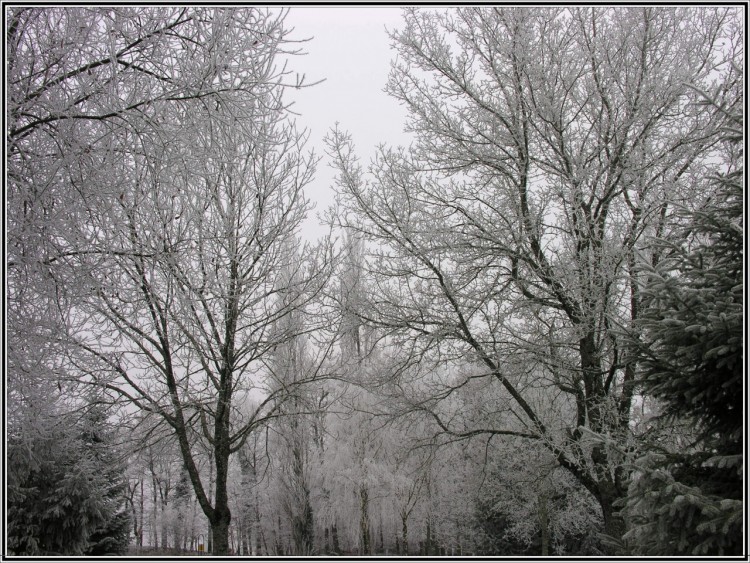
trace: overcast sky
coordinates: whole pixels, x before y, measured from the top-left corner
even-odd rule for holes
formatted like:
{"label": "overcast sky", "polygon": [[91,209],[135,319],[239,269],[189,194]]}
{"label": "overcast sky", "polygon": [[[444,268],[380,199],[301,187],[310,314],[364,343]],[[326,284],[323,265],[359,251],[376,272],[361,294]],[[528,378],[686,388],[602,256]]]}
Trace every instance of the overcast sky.
{"label": "overcast sky", "polygon": [[310,144],[323,158],[319,165],[315,180],[306,190],[307,196],[318,204],[303,231],[303,237],[310,239],[323,234],[324,230],[315,227],[318,222],[315,216],[332,203],[331,185],[334,173],[328,166],[328,159],[324,156],[322,139],[337,121],[341,129],[350,132],[363,165],[369,164],[378,143],[407,144],[409,138],[403,131],[406,113],[397,101],[383,92],[390,68],[390,61],[394,56],[386,30],[401,27],[401,9],[387,7],[292,7],[286,21],[287,25],[294,28],[293,38],[313,38],[303,46],[308,55],[291,58],[290,67],[293,71],[305,74],[308,82],[325,79],[321,85],[289,92],[295,103],[292,109],[299,113],[298,124],[310,129]]}

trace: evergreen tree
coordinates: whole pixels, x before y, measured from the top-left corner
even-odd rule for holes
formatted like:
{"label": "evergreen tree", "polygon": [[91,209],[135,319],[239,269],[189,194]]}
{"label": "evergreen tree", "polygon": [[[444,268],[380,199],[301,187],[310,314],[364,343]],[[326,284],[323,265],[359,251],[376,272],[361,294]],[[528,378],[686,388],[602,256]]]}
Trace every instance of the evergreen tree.
{"label": "evergreen tree", "polygon": [[96,488],[94,492],[101,507],[102,522],[88,538],[89,546],[85,551],[85,555],[111,555],[124,554],[127,550],[131,521],[125,502],[126,480],[126,466],[115,442],[115,431],[107,420],[107,411],[100,405],[91,402],[79,424],[80,434],[84,455],[92,465],[92,469],[96,478]]}
{"label": "evergreen tree", "polygon": [[38,411],[39,418],[31,428],[15,426],[11,429],[8,447],[8,546],[11,553],[17,555],[94,555],[123,553],[127,547],[129,528],[129,517],[122,502],[124,482],[123,468],[112,451],[111,434],[106,432],[102,415],[90,411],[80,420],[48,403],[46,412]]}
{"label": "evergreen tree", "polygon": [[637,477],[633,480],[625,506],[632,528],[624,537],[637,553],[653,555],[729,555],[742,553],[742,454],[743,432],[742,402],[743,350],[743,174],[741,150],[735,150],[742,138],[742,96],[736,96],[732,104],[708,99],[725,122],[726,139],[732,144],[727,170],[713,179],[715,191],[698,210],[682,214],[689,225],[674,239],[661,242],[665,260],[648,270],[649,278],[643,293],[645,306],[639,345],[643,392],[664,402],[660,424],[689,420],[694,426],[693,444],[678,451],[653,451],[639,460]]}
{"label": "evergreen tree", "polygon": [[87,539],[96,524],[80,514],[88,487],[87,471],[77,462],[78,452],[77,444],[68,438],[66,430],[71,430],[66,420],[50,416],[45,420],[40,419],[34,430],[11,431],[8,444],[8,511],[7,515],[8,545],[11,555],[81,555],[87,546]]}

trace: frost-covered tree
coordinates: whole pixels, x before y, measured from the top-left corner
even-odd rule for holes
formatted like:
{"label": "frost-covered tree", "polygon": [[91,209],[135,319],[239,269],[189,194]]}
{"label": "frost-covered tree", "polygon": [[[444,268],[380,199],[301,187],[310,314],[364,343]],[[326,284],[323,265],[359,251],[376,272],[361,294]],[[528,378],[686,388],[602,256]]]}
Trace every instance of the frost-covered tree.
{"label": "frost-covered tree", "polygon": [[729,145],[721,168],[710,177],[715,190],[696,209],[684,209],[680,215],[683,225],[672,237],[657,241],[665,257],[656,267],[642,266],[648,278],[642,292],[644,303],[638,346],[643,371],[640,380],[644,394],[658,399],[663,410],[654,424],[667,426],[686,421],[692,428],[690,444],[654,448],[638,461],[638,473],[631,486],[625,510],[633,527],[625,536],[635,553],[653,555],[738,555],[742,553],[743,521],[742,478],[744,465],[743,450],[745,424],[742,416],[743,394],[744,216],[743,116],[742,73],[736,75],[705,102],[723,119],[725,137]]}
{"label": "frost-covered tree", "polygon": [[262,546],[261,535],[261,521],[260,480],[268,463],[263,463],[258,454],[260,446],[258,435],[252,437],[238,453],[238,458],[240,473],[239,490],[235,496],[238,505],[237,518],[237,525],[240,530],[240,540],[243,554],[260,555]]}
{"label": "frost-covered tree", "polygon": [[8,456],[7,521],[9,551],[16,555],[121,555],[127,550],[130,528],[130,518],[125,503],[126,476],[122,453],[117,447],[115,430],[108,421],[104,409],[96,404],[84,406],[83,415],[67,412],[60,401],[49,400],[45,405],[36,401],[25,405],[24,413],[27,418],[21,428],[11,423],[7,448]]}
{"label": "frost-covered tree", "polygon": [[[507,417],[495,419],[503,426],[475,426],[476,432],[522,434],[540,443],[598,500],[606,533],[619,537],[626,530],[613,504],[626,490],[622,451],[588,439],[593,435],[606,436],[622,445],[628,444],[636,363],[627,361],[629,343],[612,328],[631,325],[640,313],[635,261],[650,235],[664,232],[676,203],[713,189],[705,180],[705,167],[715,151],[719,121],[687,84],[706,89],[728,67],[726,46],[737,42],[737,11],[730,8],[504,8],[406,11],[404,28],[391,34],[398,57],[386,89],[410,111],[406,128],[416,136],[410,149],[383,149],[367,175],[359,166],[350,140],[340,131],[331,136],[330,152],[339,171],[340,222],[367,240],[370,296],[359,316],[388,334],[394,355],[403,359],[392,372],[395,387],[406,385],[418,373],[467,359],[483,367],[483,379],[493,382]],[[460,378],[436,388],[433,399],[451,398],[466,382]],[[470,433],[469,428],[455,427],[434,407],[440,432]],[[549,409],[533,402],[543,386],[555,400]]]}
{"label": "frost-covered tree", "polygon": [[[402,452],[390,450],[387,456],[398,464],[393,470],[392,493],[395,512],[398,516],[399,533],[397,537],[396,550],[398,555],[410,555],[410,541],[409,528],[410,520],[423,497],[423,493],[428,480],[424,463],[417,455],[406,455]],[[403,443],[398,445],[403,447]]]}
{"label": "frost-covered tree", "polygon": [[[293,311],[277,321],[274,329],[280,333],[289,335],[274,351],[268,366],[278,387],[290,390],[278,412],[279,416],[274,425],[278,437],[276,449],[279,466],[280,493],[278,499],[279,507],[288,520],[291,531],[291,555],[309,555],[314,553],[314,517],[310,497],[310,482],[311,456],[314,451],[314,443],[312,439],[312,418],[315,407],[313,397],[315,393],[313,389],[294,385],[310,378],[310,374],[317,368],[309,351],[302,311]],[[284,270],[285,279],[279,297],[282,301],[295,300],[295,294],[285,289],[293,286],[299,278],[301,261],[291,247],[287,253],[293,258]]]}
{"label": "frost-covered tree", "polygon": [[192,488],[189,476],[184,468],[181,469],[174,491],[172,504],[174,512],[173,523],[173,544],[176,549],[187,549],[191,525],[190,518],[192,499]]}
{"label": "frost-covered tree", "polygon": [[104,488],[96,493],[102,502],[104,521],[88,538],[89,545],[84,555],[122,555],[127,551],[131,523],[125,500],[127,469],[123,448],[118,443],[118,435],[117,426],[110,421],[105,407],[91,399],[81,418],[76,424],[84,458],[90,458],[98,478],[106,484]]}
{"label": "frost-covered tree", "polygon": [[[281,306],[275,299],[287,241],[299,227],[309,207],[302,190],[312,177],[315,159],[304,151],[305,135],[291,122],[282,96],[288,72],[278,66],[278,56],[294,50],[284,23],[285,11],[248,8],[127,8],[20,8],[12,11],[9,26],[9,81],[13,84],[9,104],[9,298],[16,349],[46,321],[42,336],[59,347],[54,361],[66,364],[69,379],[105,388],[120,400],[162,419],[173,431],[199,504],[212,525],[214,553],[227,553],[230,516],[227,494],[228,463],[250,434],[272,416],[286,389],[270,393],[252,414],[235,408],[251,392],[269,390],[257,368],[262,357],[278,343],[269,337],[274,322],[313,297],[324,283],[326,252],[307,251],[300,283],[290,289],[297,298]],[[214,479],[202,476],[197,459],[204,445],[212,452]],[[52,304],[33,316],[35,303]]]}
{"label": "frost-covered tree", "polygon": [[601,518],[596,509],[596,499],[568,472],[558,466],[548,451],[538,445],[518,439],[504,443],[494,443],[492,459],[485,468],[487,478],[475,495],[476,501],[475,520],[482,529],[479,542],[483,554],[534,555],[597,554],[600,543],[591,532],[601,526]]}

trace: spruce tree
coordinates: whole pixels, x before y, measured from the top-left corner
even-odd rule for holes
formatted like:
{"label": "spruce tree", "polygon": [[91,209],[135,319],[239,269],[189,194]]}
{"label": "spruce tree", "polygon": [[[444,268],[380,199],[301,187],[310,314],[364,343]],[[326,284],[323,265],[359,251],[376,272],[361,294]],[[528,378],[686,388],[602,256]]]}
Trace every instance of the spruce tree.
{"label": "spruce tree", "polygon": [[89,410],[83,418],[64,411],[52,400],[39,411],[32,427],[14,424],[9,432],[8,455],[8,502],[7,523],[9,552],[15,555],[45,556],[50,555],[95,555],[124,553],[127,548],[129,528],[129,517],[122,503],[123,465],[118,462],[111,439],[112,435],[106,428],[106,418]]}
{"label": "spruce tree", "polygon": [[14,555],[81,555],[87,545],[87,539],[92,530],[88,519],[81,519],[78,512],[86,495],[87,483],[86,472],[82,472],[77,465],[77,444],[69,439],[66,431],[71,429],[64,418],[55,420],[56,416],[52,415],[38,421],[34,429],[12,429],[8,444],[7,530],[9,552]]}
{"label": "spruce tree", "polygon": [[[643,394],[659,399],[664,407],[659,424],[690,421],[694,429],[693,444],[678,451],[654,450],[640,459],[625,506],[631,529],[624,537],[636,553],[652,555],[736,555],[742,553],[743,333],[743,173],[741,151],[729,149],[734,157],[725,171],[712,179],[715,190],[700,209],[681,214],[688,224],[675,238],[658,242],[666,258],[656,267],[647,269],[649,278],[643,292],[644,303],[639,344]],[[742,97],[737,95],[732,104],[707,98],[724,122],[725,140],[736,146],[742,138]]]}
{"label": "spruce tree", "polygon": [[116,436],[115,431],[107,419],[107,412],[102,406],[92,402],[79,423],[79,437],[84,455],[92,465],[96,476],[96,488],[94,492],[101,507],[102,522],[88,538],[89,546],[85,551],[85,555],[114,555],[123,554],[127,551],[130,528],[130,515],[124,502],[126,486],[125,473],[126,467],[121,454],[116,445]]}

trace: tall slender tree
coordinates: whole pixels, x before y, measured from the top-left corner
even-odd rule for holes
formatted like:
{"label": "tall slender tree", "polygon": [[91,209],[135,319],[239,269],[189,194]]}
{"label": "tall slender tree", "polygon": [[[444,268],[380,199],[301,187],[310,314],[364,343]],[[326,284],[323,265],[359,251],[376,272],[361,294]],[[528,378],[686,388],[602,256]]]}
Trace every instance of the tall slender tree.
{"label": "tall slender tree", "polygon": [[[291,530],[292,553],[296,555],[308,555],[314,553],[314,516],[310,498],[312,437],[312,417],[314,413],[313,389],[295,386],[298,381],[304,381],[316,367],[308,347],[305,324],[301,311],[295,311],[278,321],[274,330],[289,336],[282,344],[276,347],[269,365],[278,386],[291,390],[279,412],[280,417],[276,425],[279,437],[280,477],[281,493],[280,504],[288,519]],[[292,287],[299,281],[301,261],[294,250],[290,248],[287,254],[292,258],[282,274],[285,281],[281,284],[285,288]],[[283,301],[296,300],[296,295],[284,289],[278,297]]]}

